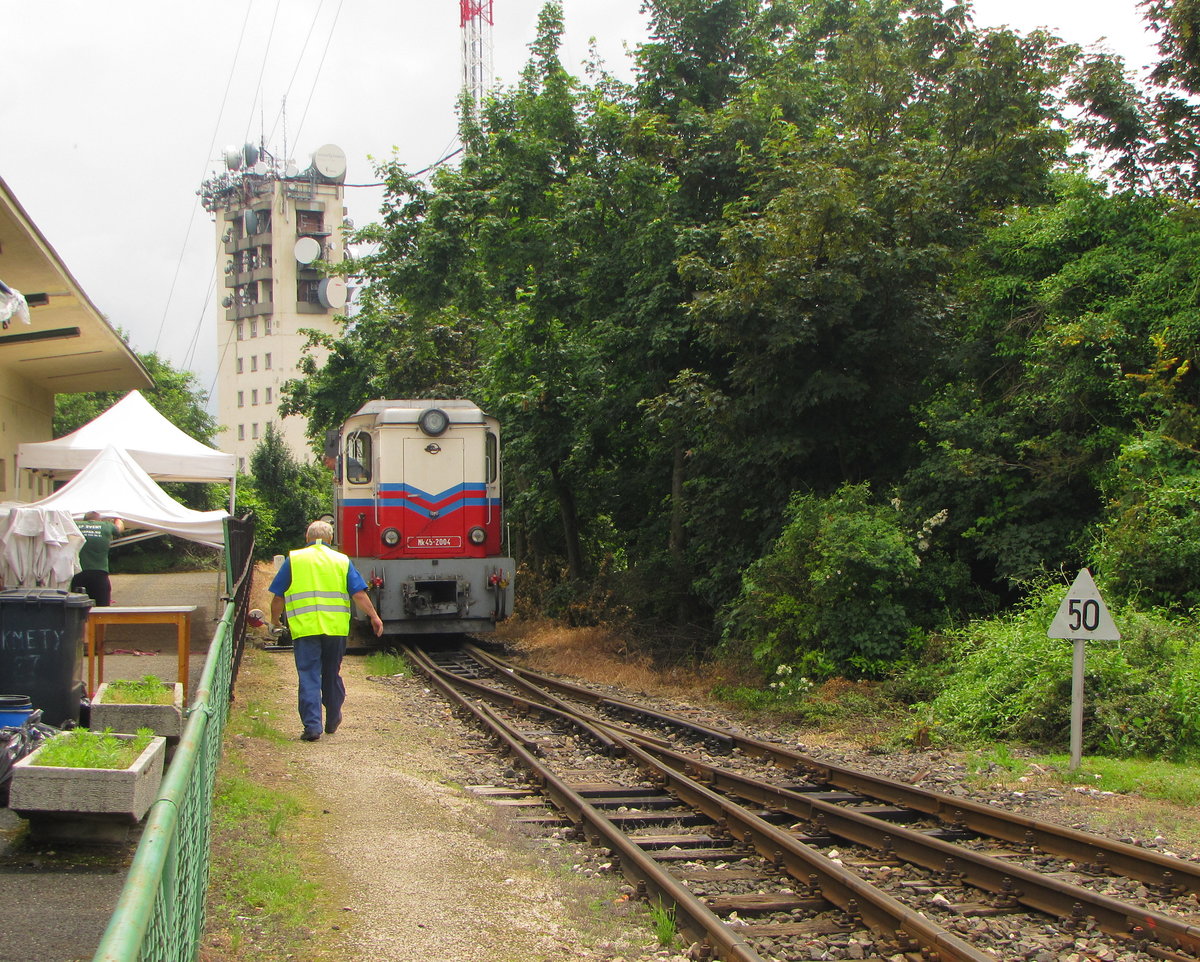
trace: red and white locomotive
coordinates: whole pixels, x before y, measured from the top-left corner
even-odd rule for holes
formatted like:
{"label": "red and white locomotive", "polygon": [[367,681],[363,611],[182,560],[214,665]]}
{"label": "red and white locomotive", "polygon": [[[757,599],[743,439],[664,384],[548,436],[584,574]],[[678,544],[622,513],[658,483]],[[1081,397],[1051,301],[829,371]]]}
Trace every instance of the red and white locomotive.
{"label": "red and white locomotive", "polygon": [[326,454],[335,458],[335,541],[367,580],[370,594],[385,626],[384,636],[488,631],[512,611],[514,561],[503,554],[499,423],[468,400],[376,400],[367,403],[330,436]]}

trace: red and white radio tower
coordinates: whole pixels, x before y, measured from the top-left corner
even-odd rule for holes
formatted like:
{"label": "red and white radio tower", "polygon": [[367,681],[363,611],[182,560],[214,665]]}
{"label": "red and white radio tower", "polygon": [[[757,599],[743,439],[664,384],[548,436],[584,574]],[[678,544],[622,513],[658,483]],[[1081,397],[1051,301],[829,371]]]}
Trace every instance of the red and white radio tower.
{"label": "red and white radio tower", "polygon": [[493,47],[492,38],[493,16],[493,0],[460,0],[462,39],[462,49],[463,89],[470,95],[476,116],[493,82]]}

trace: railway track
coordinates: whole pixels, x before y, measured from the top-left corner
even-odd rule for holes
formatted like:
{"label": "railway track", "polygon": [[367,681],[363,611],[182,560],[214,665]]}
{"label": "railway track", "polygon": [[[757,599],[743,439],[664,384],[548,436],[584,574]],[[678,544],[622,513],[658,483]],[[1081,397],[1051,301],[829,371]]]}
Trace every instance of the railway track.
{"label": "railway track", "polygon": [[1200,865],[828,762],[786,748],[519,668],[470,645],[445,652],[405,651],[429,681],[491,734],[525,773],[532,790],[498,789],[493,796],[506,804],[528,807],[546,802],[554,810],[523,819],[548,829],[562,828],[608,851],[612,869],[625,875],[639,897],[672,913],[697,959],[804,961],[832,958],[978,962],[997,959],[1195,960],[1200,958]]}

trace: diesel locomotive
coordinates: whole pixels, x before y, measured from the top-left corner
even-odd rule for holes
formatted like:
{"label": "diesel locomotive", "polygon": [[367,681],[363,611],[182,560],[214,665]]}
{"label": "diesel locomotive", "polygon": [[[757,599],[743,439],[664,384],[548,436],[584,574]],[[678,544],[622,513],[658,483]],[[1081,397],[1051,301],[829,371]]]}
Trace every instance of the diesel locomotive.
{"label": "diesel locomotive", "polygon": [[[335,469],[335,543],[349,557],[368,582],[368,590],[385,626],[383,643],[398,636],[488,632],[512,611],[514,561],[505,555],[501,502],[500,425],[469,400],[441,400],[375,400],[366,404],[326,438],[326,455]],[[379,644],[356,620],[355,640]]]}

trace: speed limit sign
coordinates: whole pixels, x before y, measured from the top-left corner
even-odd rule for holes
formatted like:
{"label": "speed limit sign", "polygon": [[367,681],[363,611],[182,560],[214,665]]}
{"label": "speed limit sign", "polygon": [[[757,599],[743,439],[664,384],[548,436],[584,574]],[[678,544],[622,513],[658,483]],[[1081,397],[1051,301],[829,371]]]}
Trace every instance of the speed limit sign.
{"label": "speed limit sign", "polygon": [[1073,640],[1072,675],[1072,697],[1070,721],[1070,769],[1074,771],[1080,767],[1082,756],[1083,695],[1085,667],[1085,643],[1090,640],[1120,640],[1121,636],[1099,592],[1090,571],[1082,569],[1067,593],[1047,633],[1048,638]]}
{"label": "speed limit sign", "polygon": [[1089,570],[1082,569],[1066,595],[1047,633],[1050,638],[1073,640],[1120,640],[1121,636],[1104,602]]}

